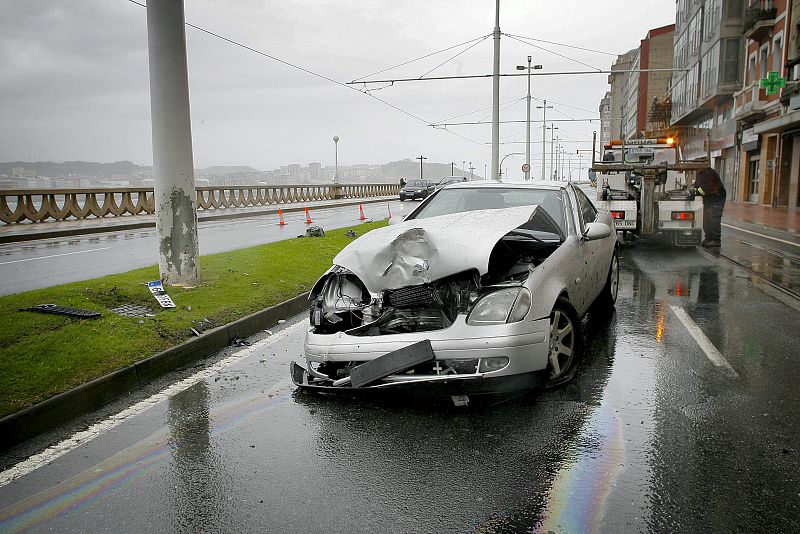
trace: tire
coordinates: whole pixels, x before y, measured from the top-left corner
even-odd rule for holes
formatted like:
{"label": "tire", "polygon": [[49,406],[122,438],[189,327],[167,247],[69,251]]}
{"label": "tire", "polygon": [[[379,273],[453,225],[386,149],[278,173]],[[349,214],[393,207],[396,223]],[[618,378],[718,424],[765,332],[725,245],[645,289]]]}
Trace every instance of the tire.
{"label": "tire", "polygon": [[567,382],[574,376],[576,365],[583,351],[583,334],[581,321],[575,309],[566,298],[558,297],[550,316],[550,330],[547,373],[547,384],[551,387]]}
{"label": "tire", "polygon": [[619,286],[619,261],[618,252],[615,250],[613,254],[606,282],[601,292],[595,300],[591,309],[598,311],[608,311],[614,308],[617,298]]}

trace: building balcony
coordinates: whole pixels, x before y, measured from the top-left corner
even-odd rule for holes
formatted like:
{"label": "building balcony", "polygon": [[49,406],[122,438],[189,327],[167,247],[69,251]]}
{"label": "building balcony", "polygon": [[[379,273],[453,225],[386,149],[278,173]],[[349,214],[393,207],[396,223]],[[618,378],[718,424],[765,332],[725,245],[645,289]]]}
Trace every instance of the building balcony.
{"label": "building balcony", "polygon": [[759,7],[746,9],[743,27],[743,34],[745,38],[754,40],[759,42],[770,35],[775,24],[777,15],[777,8],[773,7],[768,9],[763,9]]}
{"label": "building balcony", "polygon": [[734,118],[738,121],[751,121],[766,115],[766,109],[770,102],[757,98],[747,98],[745,91],[752,91],[752,89],[748,88],[741,92],[736,94],[736,106],[734,114]]}

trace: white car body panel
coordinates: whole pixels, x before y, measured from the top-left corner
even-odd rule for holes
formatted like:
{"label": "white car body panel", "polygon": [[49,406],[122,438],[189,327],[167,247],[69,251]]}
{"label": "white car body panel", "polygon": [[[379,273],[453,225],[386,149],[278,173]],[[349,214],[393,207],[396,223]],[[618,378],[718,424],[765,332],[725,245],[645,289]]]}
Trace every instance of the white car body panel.
{"label": "white car body panel", "polygon": [[371,293],[376,294],[380,291],[427,283],[474,267],[482,276],[487,272],[490,253],[496,244],[504,235],[528,221],[537,206],[524,206],[500,210],[485,210],[465,212],[423,219],[413,219],[389,226],[373,230],[347,246],[334,258],[333,263],[343,267],[357,275]]}

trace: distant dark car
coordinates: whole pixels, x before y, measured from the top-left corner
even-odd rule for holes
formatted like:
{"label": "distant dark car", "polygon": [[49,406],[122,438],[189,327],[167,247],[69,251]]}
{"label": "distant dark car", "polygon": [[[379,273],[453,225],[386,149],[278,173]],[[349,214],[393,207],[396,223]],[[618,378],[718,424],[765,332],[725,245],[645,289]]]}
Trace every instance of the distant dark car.
{"label": "distant dark car", "polygon": [[467,177],[463,176],[448,176],[443,178],[436,184],[436,188],[438,189],[447,185],[454,183],[466,182],[468,181]]}
{"label": "distant dark car", "polygon": [[408,199],[415,200],[413,199],[418,199],[422,200],[431,194],[435,190],[436,186],[430,180],[410,180],[401,189],[399,193],[399,197],[401,201]]}

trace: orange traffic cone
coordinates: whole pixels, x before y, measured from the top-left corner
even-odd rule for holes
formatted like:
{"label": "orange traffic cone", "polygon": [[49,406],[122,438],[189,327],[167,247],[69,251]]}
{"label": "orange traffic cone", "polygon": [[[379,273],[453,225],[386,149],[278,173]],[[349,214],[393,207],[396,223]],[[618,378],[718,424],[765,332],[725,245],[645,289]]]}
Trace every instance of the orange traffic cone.
{"label": "orange traffic cone", "polygon": [[390,203],[387,203],[388,216],[387,219],[391,219],[392,217],[391,209],[390,207]]}
{"label": "orange traffic cone", "polygon": [[280,220],[278,224],[279,226],[283,226],[286,225],[283,215],[282,210],[279,207],[278,212]]}
{"label": "orange traffic cone", "polygon": [[359,220],[361,221],[365,221],[366,219],[363,209],[363,207],[360,203],[359,205],[360,215]]}
{"label": "orange traffic cone", "polygon": [[309,212],[309,210],[306,206],[305,210],[306,220],[306,224],[312,224],[313,221],[311,220]]}

